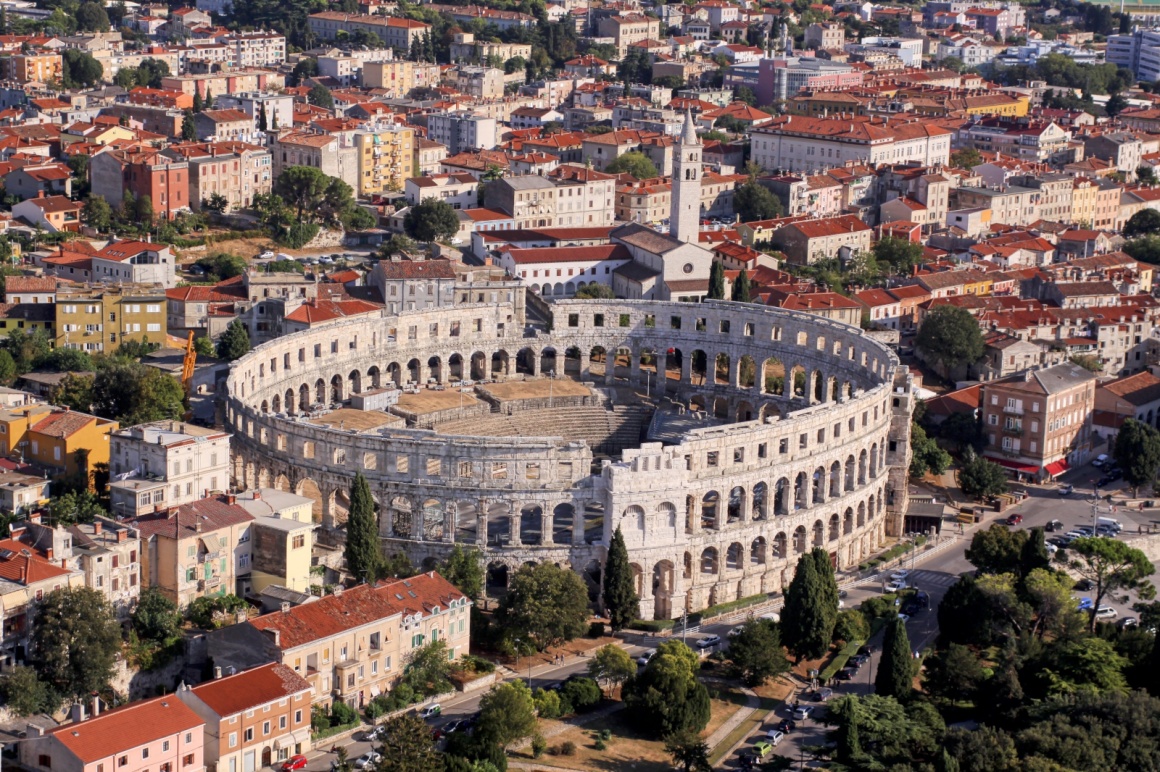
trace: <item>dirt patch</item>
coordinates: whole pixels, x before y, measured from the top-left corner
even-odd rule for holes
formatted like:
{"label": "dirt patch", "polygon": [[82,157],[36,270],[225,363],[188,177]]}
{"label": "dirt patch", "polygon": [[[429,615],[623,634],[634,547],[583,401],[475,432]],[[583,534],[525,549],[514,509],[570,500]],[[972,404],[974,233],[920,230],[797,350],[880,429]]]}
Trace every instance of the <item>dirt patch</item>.
{"label": "dirt patch", "polygon": [[753,688],[753,691],[762,698],[783,701],[787,701],[797,687],[795,683],[784,677],[780,677],[763,685]]}
{"label": "dirt patch", "polygon": [[587,396],[592,393],[590,389],[582,384],[567,378],[558,379],[537,379],[526,381],[515,381],[496,384],[488,384],[480,388],[501,401],[540,398],[552,396],[564,397],[569,396]]}
{"label": "dirt patch", "polygon": [[[574,639],[544,652],[519,657],[519,668],[523,669],[548,664],[553,664],[555,657],[561,655],[567,658],[579,656],[587,656],[606,645],[615,645],[619,643],[619,639],[609,636],[605,636],[597,639],[585,638]],[[515,669],[515,657],[504,658],[500,657],[496,661],[500,661],[509,668]]]}

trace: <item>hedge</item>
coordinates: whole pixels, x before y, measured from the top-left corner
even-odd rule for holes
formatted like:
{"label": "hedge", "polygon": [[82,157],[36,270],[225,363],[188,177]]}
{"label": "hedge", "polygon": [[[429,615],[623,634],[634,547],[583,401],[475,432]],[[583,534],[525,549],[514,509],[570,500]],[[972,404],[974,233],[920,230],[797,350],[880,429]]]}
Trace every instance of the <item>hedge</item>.
{"label": "hedge", "polygon": [[647,632],[660,632],[673,629],[675,625],[675,620],[643,620],[639,619],[633,621],[628,625],[628,629],[637,630]]}
{"label": "hedge", "polygon": [[820,672],[819,677],[821,683],[825,683],[843,669],[850,658],[855,655],[860,647],[866,642],[862,640],[856,640],[847,643],[838,653],[830,663]]}
{"label": "hedge", "polygon": [[699,624],[704,619],[725,614],[731,611],[763,603],[769,601],[769,596],[765,594],[759,594],[708,607],[697,614],[689,616],[690,624]]}
{"label": "hedge", "polygon": [[312,733],[312,740],[316,741],[327,738],[358,727],[363,722],[360,720],[356,720],[346,724],[335,725],[320,731]]}

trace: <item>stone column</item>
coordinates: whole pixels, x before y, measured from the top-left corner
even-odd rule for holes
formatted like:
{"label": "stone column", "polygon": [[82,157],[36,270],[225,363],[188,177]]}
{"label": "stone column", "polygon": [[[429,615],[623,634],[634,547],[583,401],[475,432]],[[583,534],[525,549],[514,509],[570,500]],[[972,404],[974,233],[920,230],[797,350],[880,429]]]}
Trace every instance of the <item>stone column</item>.
{"label": "stone column", "polygon": [[410,499],[412,516],[411,531],[411,539],[418,541],[423,541],[424,537],[423,531],[424,521],[424,514],[421,503],[418,499]]}
{"label": "stone column", "polygon": [[656,370],[656,376],[654,380],[654,385],[653,394],[656,396],[664,396],[665,392],[666,378],[666,355],[663,351],[655,354],[654,359]]}
{"label": "stone column", "polygon": [[531,366],[533,375],[542,375],[542,366],[541,355],[533,352]]}
{"label": "stone column", "polygon": [[700,497],[694,494],[693,497],[690,520],[690,534],[695,535],[701,532],[701,519],[702,501]]}
{"label": "stone column", "polygon": [[582,380],[590,380],[592,376],[590,369],[591,365],[590,354],[582,351],[581,352],[579,359],[580,376]]}
{"label": "stone column", "polygon": [[683,354],[681,365],[681,380],[682,384],[692,384],[692,351],[688,352],[682,352]]}
{"label": "stone column", "polygon": [[740,364],[741,356],[737,355],[738,356],[731,355],[729,363],[729,386],[739,388],[740,386]]}
{"label": "stone column", "polygon": [[520,531],[521,513],[517,511],[510,514],[510,546],[522,546],[521,536]]}
{"label": "stone column", "polygon": [[446,543],[454,543],[455,539],[455,533],[458,515],[456,505],[453,501],[452,504],[444,504],[444,528],[443,541]]}
{"label": "stone column", "polygon": [[540,544],[544,546],[549,546],[554,543],[553,520],[554,522],[553,512],[546,507],[541,516],[541,539]]}
{"label": "stone column", "polygon": [[380,511],[379,520],[379,532],[380,536],[389,537],[393,537],[394,512],[390,504],[391,496],[390,491],[385,488],[381,488],[379,492]]}
{"label": "stone column", "polygon": [[476,544],[481,548],[486,547],[488,538],[487,503],[485,499],[479,499],[477,506],[477,531]]}
{"label": "stone column", "polygon": [[581,506],[574,506],[572,544],[575,545],[583,545],[585,542],[584,525],[584,508]]}
{"label": "stone column", "polygon": [[336,526],[335,517],[335,508],[333,502],[333,496],[335,492],[333,489],[321,489],[320,492],[322,496],[322,525],[325,530],[334,530]]}

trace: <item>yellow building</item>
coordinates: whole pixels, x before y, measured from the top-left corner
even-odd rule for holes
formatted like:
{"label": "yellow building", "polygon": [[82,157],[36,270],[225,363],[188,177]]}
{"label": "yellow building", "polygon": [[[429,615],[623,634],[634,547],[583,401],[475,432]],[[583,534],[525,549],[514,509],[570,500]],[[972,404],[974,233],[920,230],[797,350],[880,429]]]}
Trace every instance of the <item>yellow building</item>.
{"label": "yellow building", "polygon": [[252,525],[250,573],[251,592],[257,594],[273,584],[299,592],[308,593],[312,582],[310,573],[313,542],[313,500],[307,497],[271,488],[261,488],[237,494],[236,503],[255,518]]}
{"label": "yellow building", "polygon": [[400,98],[409,93],[414,86],[415,76],[415,64],[409,61],[399,60],[377,62],[367,62],[363,63],[362,78],[364,88],[385,89],[389,97]]}
{"label": "yellow building", "polygon": [[411,128],[391,125],[371,131],[358,131],[353,135],[358,155],[359,185],[355,195],[363,196],[390,191],[401,191],[405,180],[414,176],[415,140],[414,132]]}
{"label": "yellow building", "polygon": [[957,107],[961,104],[962,111],[969,115],[995,115],[1017,117],[1027,116],[1029,109],[1029,97],[1025,95],[1014,95],[1002,93],[992,93],[949,100],[952,106]]}
{"label": "yellow building", "polygon": [[97,464],[108,464],[110,460],[110,435],[118,429],[118,422],[63,408],[41,404],[0,410],[0,451],[4,456],[19,455],[22,460],[58,470],[65,474],[78,472],[77,450],[87,451],[87,471],[91,472]]}
{"label": "yellow building", "polygon": [[1082,177],[1073,179],[1071,200],[1072,210],[1069,222],[1076,224],[1080,228],[1085,229],[1091,227],[1096,218],[1096,206],[1099,187],[1093,180]]}
{"label": "yellow building", "polygon": [[58,291],[55,309],[55,347],[73,348],[91,353],[116,351],[125,340],[163,344],[167,336],[166,311],[167,304],[164,292],[128,287],[112,287],[96,290],[83,290],[73,293]]}

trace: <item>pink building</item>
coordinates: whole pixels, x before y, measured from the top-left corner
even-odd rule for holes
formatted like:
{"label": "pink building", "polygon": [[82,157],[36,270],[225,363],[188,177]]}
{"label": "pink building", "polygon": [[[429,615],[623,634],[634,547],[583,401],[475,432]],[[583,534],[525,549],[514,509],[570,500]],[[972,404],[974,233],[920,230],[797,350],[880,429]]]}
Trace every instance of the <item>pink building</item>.
{"label": "pink building", "polygon": [[[204,721],[189,707],[174,695],[136,702],[80,721],[74,721],[46,732],[30,724],[25,741],[19,744],[19,759],[23,767],[44,772],[205,772],[204,742]],[[74,706],[74,711],[83,712],[83,706]]]}

